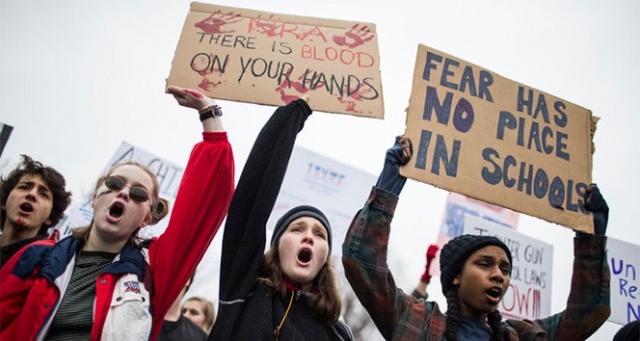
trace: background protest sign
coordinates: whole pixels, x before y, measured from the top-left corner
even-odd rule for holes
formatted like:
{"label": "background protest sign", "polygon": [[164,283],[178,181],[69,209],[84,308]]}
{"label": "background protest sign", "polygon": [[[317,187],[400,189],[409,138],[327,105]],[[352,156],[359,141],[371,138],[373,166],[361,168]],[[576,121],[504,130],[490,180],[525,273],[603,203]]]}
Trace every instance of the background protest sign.
{"label": "background protest sign", "polygon": [[591,233],[593,229],[592,217],[587,215],[582,198],[586,188],[591,181],[592,151],[592,138],[597,120],[590,111],[553,96],[507,79],[480,67],[420,44],[418,50],[405,134],[412,138],[414,151],[412,159],[400,172],[404,176],[572,228]]}
{"label": "background protest sign", "polygon": [[376,31],[373,24],[277,14],[193,2],[185,22],[166,84],[197,89],[215,98],[279,106],[306,94],[312,99],[309,103],[313,110],[379,118],[384,116],[382,91],[379,67],[380,63]]}
{"label": "background protest sign", "polygon": [[553,246],[521,234],[509,228],[472,215],[465,214],[464,233],[467,234],[495,236],[504,242],[511,251],[513,260],[511,278],[508,290],[500,303],[499,310],[501,314],[509,318],[528,319],[536,319],[550,315],[551,307]]}
{"label": "background protest sign", "polygon": [[[441,221],[437,244],[440,250],[449,240],[464,233],[467,216],[474,216],[488,221],[494,224],[500,225],[517,231],[519,217],[519,213],[511,210],[468,197],[457,193],[451,192],[448,196],[443,216]],[[438,254],[430,269],[431,275],[440,275],[440,270],[439,266],[433,266],[433,264],[439,264],[439,252]]]}
{"label": "background protest sign", "polygon": [[[104,168],[102,174],[106,174],[110,168],[116,164],[130,162],[130,161],[139,163],[147,167],[157,176],[160,188],[159,196],[169,201],[169,207],[172,209],[184,171],[184,168],[130,144],[123,141]],[[93,217],[93,210],[91,206],[93,191],[76,207],[67,211],[55,228],[60,231],[60,238],[71,234],[71,229],[89,225]],[[168,216],[163,219],[155,225],[149,225],[139,231],[139,236],[145,238],[150,238],[162,234],[168,225],[169,221],[170,211]]]}
{"label": "background protest sign", "polygon": [[7,143],[13,129],[13,127],[9,125],[1,123],[0,124],[0,155],[2,155],[2,151],[3,151]]}
{"label": "background protest sign", "polygon": [[607,240],[607,255],[611,272],[611,313],[609,321],[621,324],[626,324],[632,321],[640,319],[640,280],[638,270],[640,267],[640,246],[609,237]]}
{"label": "background protest sign", "polygon": [[363,207],[370,191],[376,180],[376,176],[348,165],[301,147],[295,146],[281,189],[267,225],[268,229],[272,231],[278,219],[291,208],[300,205],[312,205],[322,210],[328,218],[332,228],[332,255],[341,257],[341,245],[348,228],[357,211]]}

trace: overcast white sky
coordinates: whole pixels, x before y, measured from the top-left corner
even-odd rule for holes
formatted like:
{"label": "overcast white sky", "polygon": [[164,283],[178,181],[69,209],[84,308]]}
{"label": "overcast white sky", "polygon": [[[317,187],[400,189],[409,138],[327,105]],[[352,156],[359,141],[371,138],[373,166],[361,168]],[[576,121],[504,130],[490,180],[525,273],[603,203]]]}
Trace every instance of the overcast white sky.
{"label": "overcast white sky", "polygon": [[[378,120],[323,113],[314,114],[299,137],[299,145],[377,175],[385,152],[395,135],[403,133],[417,45],[421,43],[586,108],[602,118],[596,131],[593,174],[611,208],[608,236],[640,244],[633,193],[640,166],[637,149],[640,144],[637,97],[640,92],[640,1],[592,1],[523,0],[500,1],[456,0],[414,1],[327,0],[313,2],[228,0],[216,4],[281,13],[375,23],[378,33],[386,119]],[[66,177],[76,199],[88,192],[103,167],[123,140],[183,165],[193,144],[200,139],[200,125],[194,113],[178,106],[163,90],[190,1],[122,1],[0,1],[0,122],[14,126],[14,131],[0,159],[0,173],[16,165],[19,154],[27,154],[59,169]],[[401,197],[392,230],[389,262],[400,287],[410,292],[421,274],[426,246],[435,240],[445,206],[446,192],[410,179]],[[573,231],[531,217],[521,216],[519,231],[554,245],[553,313],[564,309],[570,281]],[[244,103],[221,101],[225,114],[223,118],[233,145],[239,174],[255,136],[274,108]],[[608,322],[590,340],[609,340],[620,326]],[[437,293],[441,288],[432,286],[433,298],[445,305]]]}

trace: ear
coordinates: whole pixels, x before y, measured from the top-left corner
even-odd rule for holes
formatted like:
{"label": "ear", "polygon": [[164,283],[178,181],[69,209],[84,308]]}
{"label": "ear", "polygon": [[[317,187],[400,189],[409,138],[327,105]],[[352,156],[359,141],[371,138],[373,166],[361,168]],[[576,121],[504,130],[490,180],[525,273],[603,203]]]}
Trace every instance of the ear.
{"label": "ear", "polygon": [[153,219],[152,216],[151,212],[149,212],[145,217],[139,226],[140,230],[141,229],[145,227],[151,223]]}
{"label": "ear", "polygon": [[43,221],[43,225],[50,226],[52,225],[52,223],[51,219],[47,219],[44,223]]}
{"label": "ear", "polygon": [[452,282],[454,286],[458,286],[460,285],[460,281],[459,276],[456,276],[453,280],[453,282]]}

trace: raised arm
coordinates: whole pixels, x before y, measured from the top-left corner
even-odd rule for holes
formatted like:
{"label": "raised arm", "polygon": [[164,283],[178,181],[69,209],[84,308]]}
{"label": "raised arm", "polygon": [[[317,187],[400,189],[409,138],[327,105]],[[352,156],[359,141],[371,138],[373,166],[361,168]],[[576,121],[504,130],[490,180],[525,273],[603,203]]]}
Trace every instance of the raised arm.
{"label": "raised arm", "polygon": [[[540,331],[549,334],[551,340],[585,340],[597,330],[607,319],[610,315],[610,273],[606,256],[606,231],[609,209],[597,186],[591,184],[587,190],[585,196],[585,207],[593,214],[594,224],[594,236],[578,232],[574,240],[574,253],[573,272],[569,297],[567,301],[567,308],[562,312],[546,318],[532,321],[541,327]],[[517,330],[521,322],[516,322],[509,320],[508,323],[512,324]]]}
{"label": "raised arm", "polygon": [[[182,178],[167,229],[159,238],[155,238],[149,247],[149,253],[154,284],[154,327],[159,319],[161,324],[164,315],[203,256],[220,226],[227,212],[234,189],[234,162],[232,150],[221,122],[220,112],[214,113],[214,100],[192,90],[169,86],[168,91],[174,96],[180,105],[195,109],[191,114],[191,119],[197,119],[195,113],[199,113],[203,128],[203,140],[194,146]],[[156,336],[159,328],[154,329]]]}
{"label": "raised arm", "polygon": [[[352,221],[343,244],[343,255],[342,259],[346,277],[360,301],[367,310],[381,333],[387,340],[391,339],[397,323],[404,312],[408,312],[414,309],[424,309],[424,303],[420,303],[417,299],[405,294],[397,288],[392,275],[388,268],[387,261],[388,241],[391,222],[399,195],[406,181],[399,173],[399,167],[407,162],[411,155],[411,143],[407,138],[397,137],[394,146],[387,151],[383,170],[364,207],[360,210]],[[420,327],[416,332],[416,339],[420,334]]]}
{"label": "raised arm", "polygon": [[244,297],[255,284],[263,254],[266,241],[265,227],[281,187],[298,132],[302,129],[307,118],[312,112],[305,100],[299,99],[277,109],[258,135],[245,165],[230,206],[224,232],[220,280],[220,300],[231,300]]}

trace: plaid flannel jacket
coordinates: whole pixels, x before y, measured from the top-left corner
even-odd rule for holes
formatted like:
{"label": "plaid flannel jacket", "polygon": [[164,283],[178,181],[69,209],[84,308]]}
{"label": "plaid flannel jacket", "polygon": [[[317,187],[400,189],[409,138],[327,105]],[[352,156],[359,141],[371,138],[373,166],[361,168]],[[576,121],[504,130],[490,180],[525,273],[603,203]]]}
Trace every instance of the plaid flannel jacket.
{"label": "plaid flannel jacket", "polygon": [[[346,276],[359,299],[386,340],[442,340],[446,327],[446,315],[442,313],[436,303],[414,298],[396,287],[393,277],[386,262],[390,225],[398,200],[396,195],[378,188],[374,187],[364,208],[357,213],[351,224],[343,245],[343,263]],[[533,320],[504,320],[505,340],[585,340],[599,328],[610,315],[610,274],[605,254],[606,236],[585,236],[574,238],[574,260],[571,287],[566,310],[557,314],[541,319]]]}

